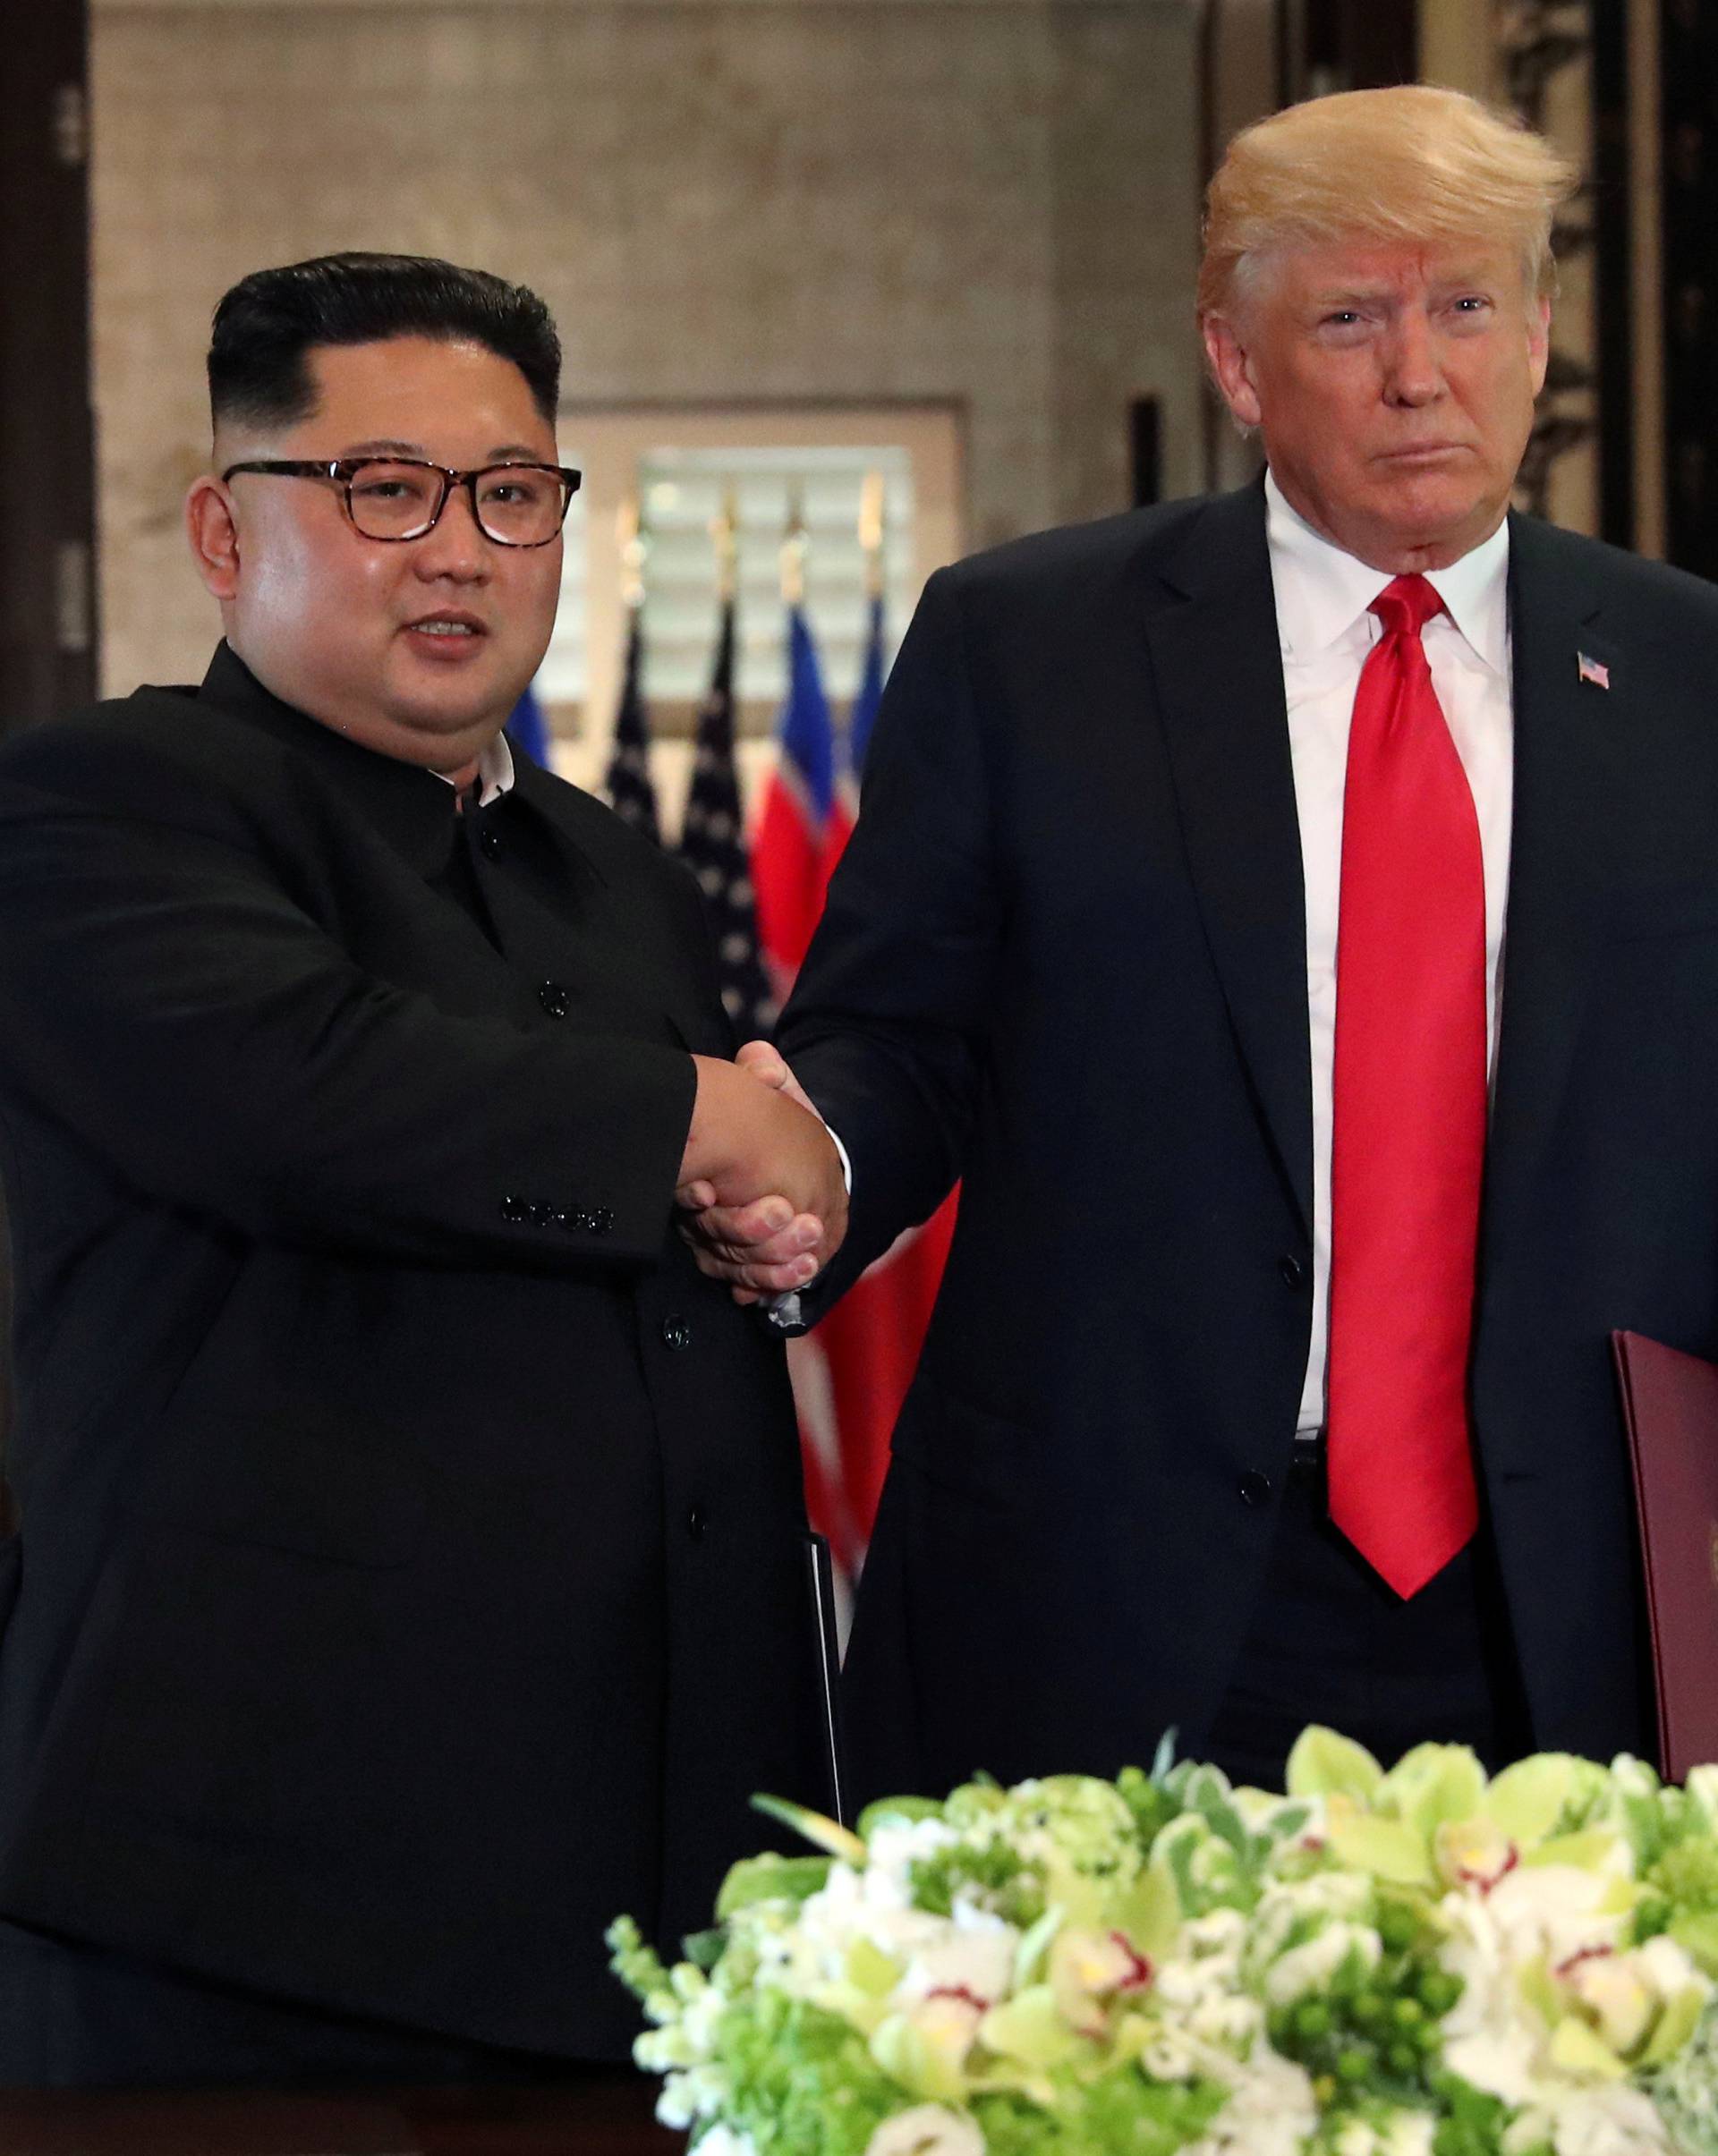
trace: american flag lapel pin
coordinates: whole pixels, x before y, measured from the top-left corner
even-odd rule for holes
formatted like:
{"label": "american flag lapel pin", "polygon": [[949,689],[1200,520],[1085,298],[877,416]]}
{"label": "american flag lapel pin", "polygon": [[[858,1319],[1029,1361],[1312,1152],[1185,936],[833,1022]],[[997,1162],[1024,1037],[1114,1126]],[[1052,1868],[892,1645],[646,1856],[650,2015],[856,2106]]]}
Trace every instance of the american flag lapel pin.
{"label": "american flag lapel pin", "polygon": [[1611,684],[1609,666],[1583,651],[1578,651],[1578,677],[1579,682],[1592,684],[1603,691],[1608,691]]}

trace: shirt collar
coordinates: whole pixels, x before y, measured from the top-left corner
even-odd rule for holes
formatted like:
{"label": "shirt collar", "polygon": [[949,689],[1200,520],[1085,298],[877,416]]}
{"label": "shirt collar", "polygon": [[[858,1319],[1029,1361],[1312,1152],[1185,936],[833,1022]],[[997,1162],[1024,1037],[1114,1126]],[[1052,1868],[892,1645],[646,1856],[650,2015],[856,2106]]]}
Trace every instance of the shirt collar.
{"label": "shirt collar", "polygon": [[[516,777],[515,761],[505,733],[499,733],[481,751],[477,765],[476,782],[479,787],[479,805],[485,807],[514,788]],[[455,783],[447,775],[438,772],[434,775],[450,786]]]}
{"label": "shirt collar", "polygon": [[[1285,660],[1309,661],[1348,635],[1392,579],[1342,550],[1314,529],[1289,504],[1269,471],[1265,480],[1268,546],[1281,647]],[[1507,682],[1510,664],[1508,605],[1509,523],[1506,517],[1496,532],[1448,567],[1427,573],[1457,630],[1479,658]]]}

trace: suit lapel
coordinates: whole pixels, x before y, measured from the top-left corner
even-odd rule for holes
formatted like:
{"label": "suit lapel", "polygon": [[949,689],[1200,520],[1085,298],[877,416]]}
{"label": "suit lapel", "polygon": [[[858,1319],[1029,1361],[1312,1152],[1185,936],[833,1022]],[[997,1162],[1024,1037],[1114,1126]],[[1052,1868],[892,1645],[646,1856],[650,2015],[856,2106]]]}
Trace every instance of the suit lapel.
{"label": "suit lapel", "polygon": [[1188,861],[1211,954],[1223,989],[1233,1031],[1280,1167],[1309,1232],[1312,1219],[1312,1119],[1304,882],[1280,649],[1267,548],[1262,485],[1212,501],[1202,511],[1148,602],[1145,628]]}
{"label": "suit lapel", "polygon": [[[1609,805],[1625,798],[1630,689],[1627,658],[1607,641],[1592,557],[1535,520],[1511,517],[1510,573],[1513,689],[1514,777],[1510,868],[1502,959],[1503,980],[1497,1067],[1487,1159],[1484,1235],[1488,1260],[1528,1189],[1533,1167],[1552,1126],[1569,1074],[1586,994],[1588,937],[1603,911]],[[1582,655],[1606,671],[1608,688],[1581,675]]]}

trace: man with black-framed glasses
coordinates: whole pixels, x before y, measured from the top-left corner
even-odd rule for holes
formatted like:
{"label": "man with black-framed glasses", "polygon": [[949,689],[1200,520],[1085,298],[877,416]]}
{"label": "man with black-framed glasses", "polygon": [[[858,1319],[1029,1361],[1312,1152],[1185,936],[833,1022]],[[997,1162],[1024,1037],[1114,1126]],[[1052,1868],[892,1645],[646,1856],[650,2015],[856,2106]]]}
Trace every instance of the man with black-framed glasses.
{"label": "man with black-framed glasses", "polygon": [[555,446],[559,346],[540,301],[490,276],[404,257],[343,256],[255,275],[221,301],[209,361],[215,455],[186,502],[195,566],[219,605],[225,638],[200,688],[144,691],[15,740],[0,759],[0,1148],[16,1254],[17,1533],[0,1552],[0,2084],[413,2081],[534,2076],[626,2057],[634,2017],[604,1967],[604,1924],[626,1908],[668,1940],[702,1922],[726,1863],[763,1838],[746,1804],[759,1787],[826,1802],[814,1761],[796,1439],[778,1343],[699,1271],[672,1229],[676,1186],[704,1174],[802,1215],[808,1272],[846,1213],[837,1153],[818,1120],[735,1067],[695,887],[590,797],[509,755],[500,730],[549,641],[574,473]]}

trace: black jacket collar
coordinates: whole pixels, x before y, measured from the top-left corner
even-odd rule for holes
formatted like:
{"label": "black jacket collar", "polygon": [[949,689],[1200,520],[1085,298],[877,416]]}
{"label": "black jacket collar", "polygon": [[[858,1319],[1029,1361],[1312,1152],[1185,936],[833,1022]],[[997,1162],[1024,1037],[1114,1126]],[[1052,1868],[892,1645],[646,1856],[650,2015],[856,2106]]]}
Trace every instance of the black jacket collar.
{"label": "black jacket collar", "polygon": [[197,697],[269,734],[323,773],[352,810],[377,828],[421,873],[431,877],[446,867],[456,834],[453,791],[437,773],[372,751],[274,696],[224,641],[217,646]]}

